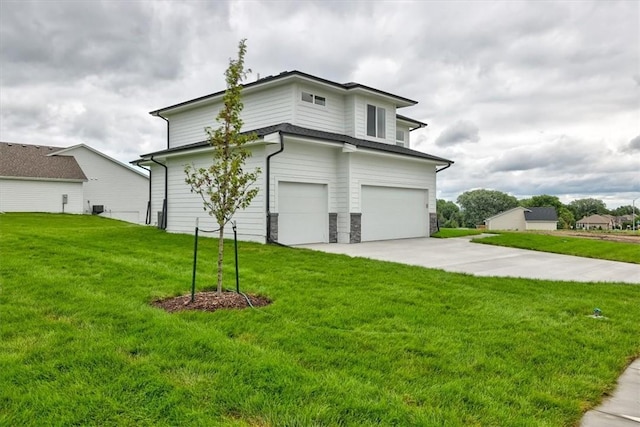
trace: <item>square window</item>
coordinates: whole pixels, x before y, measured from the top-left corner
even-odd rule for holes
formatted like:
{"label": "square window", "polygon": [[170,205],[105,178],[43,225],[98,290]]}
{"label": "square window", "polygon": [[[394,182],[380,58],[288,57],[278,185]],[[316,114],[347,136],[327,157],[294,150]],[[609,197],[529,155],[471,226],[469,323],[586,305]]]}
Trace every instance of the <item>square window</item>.
{"label": "square window", "polygon": [[309,103],[313,103],[313,94],[305,92],[302,92],[302,101],[309,102]]}
{"label": "square window", "polygon": [[396,140],[404,142],[405,140],[405,132],[402,130],[397,130],[396,133]]}
{"label": "square window", "polygon": [[326,99],[323,97],[319,96],[315,96],[315,104],[323,106],[326,104]]}

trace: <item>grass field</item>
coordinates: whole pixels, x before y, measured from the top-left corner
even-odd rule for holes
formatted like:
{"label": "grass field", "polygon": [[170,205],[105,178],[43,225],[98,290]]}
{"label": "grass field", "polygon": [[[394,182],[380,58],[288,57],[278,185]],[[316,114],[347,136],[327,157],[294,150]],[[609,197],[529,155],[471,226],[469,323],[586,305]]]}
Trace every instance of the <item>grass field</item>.
{"label": "grass field", "polygon": [[634,243],[608,241],[562,235],[553,235],[524,232],[517,233],[511,232],[502,232],[492,236],[473,239],[473,242],[487,244],[556,253],[585,257],[640,264],[640,243]]}
{"label": "grass field", "polygon": [[[90,216],[0,214],[0,425],[78,425],[365,426],[369,425],[472,426],[572,426],[611,389],[628,362],[640,354],[640,286],[617,284],[593,284],[478,277],[309,251],[240,242],[240,284],[244,291],[268,296],[274,302],[263,309],[169,314],[148,304],[156,298],[189,293],[194,238]],[[214,239],[202,239],[198,283],[213,284]],[[228,242],[226,284],[233,286],[232,242]],[[605,318],[589,317],[595,307],[602,309]]]}
{"label": "grass field", "polygon": [[439,238],[451,238],[469,236],[484,234],[482,233],[487,231],[480,229],[458,228],[441,228],[438,232],[432,235],[432,237]]}

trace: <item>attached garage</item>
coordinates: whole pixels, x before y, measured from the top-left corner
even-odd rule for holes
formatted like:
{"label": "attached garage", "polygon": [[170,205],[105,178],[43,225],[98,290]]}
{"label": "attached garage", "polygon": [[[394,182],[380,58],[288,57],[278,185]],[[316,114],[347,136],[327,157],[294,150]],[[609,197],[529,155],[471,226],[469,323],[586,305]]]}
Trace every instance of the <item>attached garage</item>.
{"label": "attached garage", "polygon": [[322,184],[280,181],[278,185],[278,241],[286,245],[313,243],[325,243],[329,242],[328,207],[328,189],[326,184]]}
{"label": "attached garage", "polygon": [[420,237],[428,237],[428,190],[422,189],[402,188],[378,186],[363,186],[361,188],[361,210],[362,214],[361,225],[361,241],[368,241]]}

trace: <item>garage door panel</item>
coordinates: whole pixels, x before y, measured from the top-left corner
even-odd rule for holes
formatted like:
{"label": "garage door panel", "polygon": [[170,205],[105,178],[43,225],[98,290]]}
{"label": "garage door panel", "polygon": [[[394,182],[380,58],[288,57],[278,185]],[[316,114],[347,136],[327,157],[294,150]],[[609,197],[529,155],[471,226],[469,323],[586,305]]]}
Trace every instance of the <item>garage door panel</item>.
{"label": "garage door panel", "polygon": [[362,186],[361,196],[362,210],[362,231],[361,240],[366,241],[418,237],[425,237],[428,233],[427,190],[417,189],[371,186]]}
{"label": "garage door panel", "polygon": [[279,182],[278,187],[278,241],[284,244],[322,243],[328,241],[328,194],[327,185],[295,182]]}

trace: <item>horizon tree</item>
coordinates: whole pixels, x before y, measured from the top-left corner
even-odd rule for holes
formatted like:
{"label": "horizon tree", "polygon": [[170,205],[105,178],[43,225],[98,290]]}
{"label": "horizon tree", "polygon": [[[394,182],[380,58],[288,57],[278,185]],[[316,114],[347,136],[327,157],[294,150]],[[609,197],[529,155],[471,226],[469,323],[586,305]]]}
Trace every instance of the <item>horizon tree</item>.
{"label": "horizon tree", "polygon": [[257,187],[250,188],[256,181],[261,171],[259,167],[247,173],[243,168],[247,159],[251,157],[251,152],[244,146],[258,138],[254,133],[242,133],[243,120],[239,117],[244,105],[241,98],[242,82],[252,70],[244,68],[244,58],[246,51],[246,38],[239,42],[237,59],[230,59],[228,68],[225,72],[226,88],[223,98],[223,105],[216,118],[218,128],[206,127],[207,140],[213,149],[212,164],[206,168],[197,168],[193,165],[185,166],[186,182],[190,187],[190,192],[199,194],[203,201],[203,209],[216,220],[219,230],[217,266],[217,295],[222,293],[222,272],[224,249],[224,228],[238,209],[245,209],[259,192]]}

